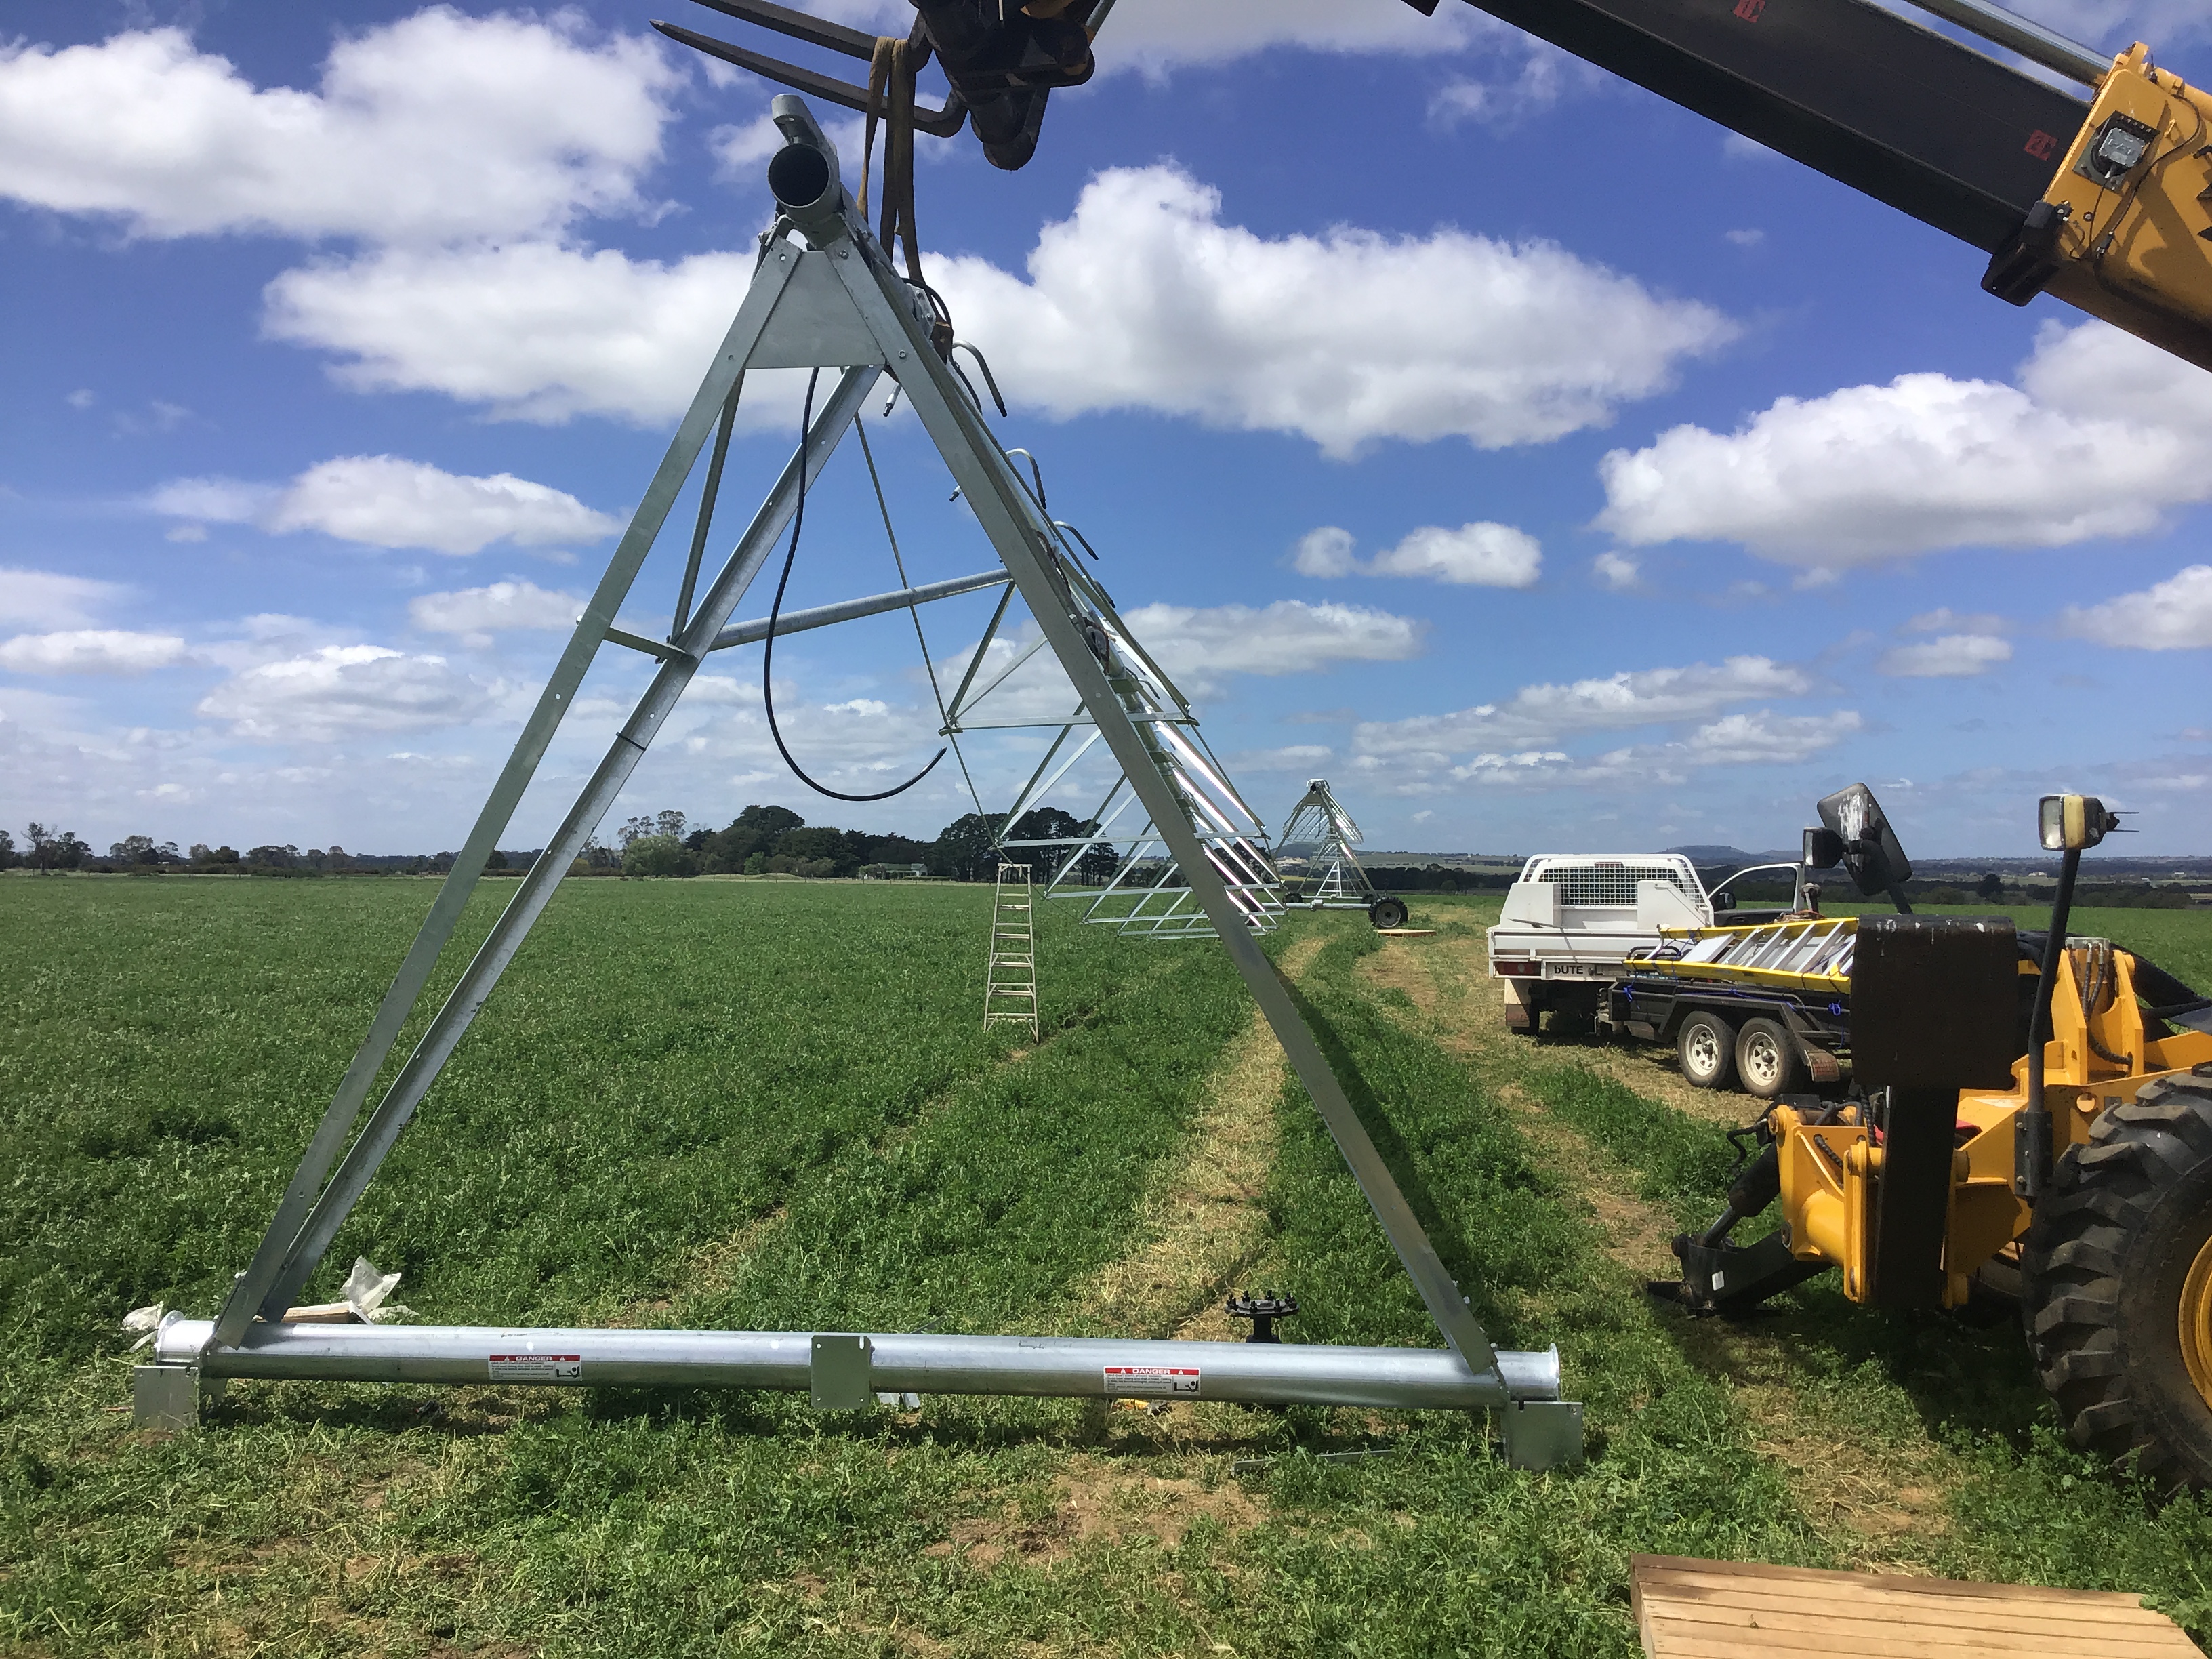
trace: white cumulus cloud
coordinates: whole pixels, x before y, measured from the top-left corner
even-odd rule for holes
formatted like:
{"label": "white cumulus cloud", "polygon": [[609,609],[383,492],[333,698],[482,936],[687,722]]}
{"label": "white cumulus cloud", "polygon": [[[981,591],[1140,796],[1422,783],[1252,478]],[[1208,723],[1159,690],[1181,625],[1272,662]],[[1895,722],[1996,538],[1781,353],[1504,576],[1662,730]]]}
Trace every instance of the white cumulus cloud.
{"label": "white cumulus cloud", "polygon": [[1231,672],[1273,676],[1309,672],[1345,661],[1396,661],[1416,656],[1421,648],[1422,625],[1416,621],[1364,606],[1282,600],[1258,608],[1237,605],[1199,608],[1165,604],[1146,605],[1125,614],[1125,619],[1143,647],[1188,692]]}
{"label": "white cumulus cloud", "polygon": [[1806,759],[1861,728],[1863,721],[1856,712],[1846,710],[1823,716],[1784,716],[1763,710],[1728,714],[1692,732],[1685,746],[1698,764],[1788,764]]}
{"label": "white cumulus cloud", "polygon": [[2113,647],[2160,650],[2212,647],[2212,563],[2188,566],[2173,576],[2143,591],[2122,595],[2093,606],[2067,608],[2060,621],[2066,634]]}
{"label": "white cumulus cloud", "polygon": [[1696,728],[1680,742],[1629,745],[1582,758],[1558,748],[1480,752],[1448,767],[1443,757],[1360,755],[1354,763],[1393,793],[1425,793],[1453,784],[1474,784],[1484,789],[1538,792],[1555,788],[1682,787],[1698,769],[1736,765],[1788,765],[1808,760],[1863,727],[1856,711],[1839,710],[1820,716],[1788,716],[1761,710],[1730,714]]}
{"label": "white cumulus cloud", "polygon": [[572,628],[586,601],[580,595],[541,588],[527,581],[506,580],[476,588],[421,595],[409,602],[410,617],[415,626],[422,630],[476,637],[505,630]]}
{"label": "white cumulus cloud", "polygon": [[505,473],[485,477],[457,476],[429,465],[381,455],[346,457],[325,461],[300,475],[270,509],[265,524],[276,533],[312,529],[354,543],[390,548],[418,548],[453,555],[471,555],[497,539],[527,546],[599,539],[620,527],[620,520],[589,508],[565,492]]}
{"label": "white cumulus cloud", "polygon": [[198,52],[181,29],[122,32],[100,43],[58,49],[18,41],[0,46],[0,195],[59,212],[117,218],[136,236],[169,237],[232,232],[363,238],[386,243],[489,240],[560,231],[579,215],[640,210],[637,179],[658,158],[668,97],[682,73],[649,38],[621,35],[592,44],[580,13],[468,17],[445,5],[342,40],[325,61],[319,89],[256,88],[228,58]]}
{"label": "white cumulus cloud", "polygon": [[1638,283],[1542,240],[1510,244],[1444,228],[1420,239],[1339,227],[1322,234],[1267,238],[1220,221],[1221,197],[1177,167],[1106,170],[1086,185],[1070,218],[1045,227],[1026,263],[1027,281],[971,256],[938,262],[936,280],[1014,397],[1061,419],[1105,410],[1139,409],[1189,416],[1220,428],[1297,432],[1340,458],[1386,437],[1419,441],[1458,435],[1486,449],[1539,442],[1609,422],[1619,404],[1663,390],[1680,361],[1731,338],[1735,326],[1711,307],[1656,297]]}
{"label": "white cumulus cloud", "polygon": [[1631,590],[1637,586],[1640,579],[1640,565],[1638,560],[1609,550],[1596,556],[1592,563],[1593,574],[1607,587],[1617,592]]}
{"label": "white cumulus cloud", "polygon": [[1985,634],[1961,633],[1940,635],[1927,641],[1895,647],[1883,654],[1875,665],[1882,674],[1903,678],[1966,678],[1979,675],[1996,665],[2009,660],[2014,650],[2008,640]]}
{"label": "white cumulus cloud", "polygon": [[1557,788],[1681,787],[1698,769],[1735,765],[1788,765],[1807,761],[1863,727],[1863,718],[1854,710],[1838,710],[1826,715],[1790,716],[1763,710],[1729,714],[1694,729],[1680,741],[1626,746],[1582,758],[1559,749],[1534,748],[1510,752],[1483,751],[1448,767],[1443,756],[1361,754],[1354,763],[1393,793],[1423,793],[1455,783],[1532,792]]}
{"label": "white cumulus cloud", "polygon": [[176,663],[185,656],[185,641],[175,635],[108,629],[76,629],[18,635],[0,643],[0,668],[17,672],[44,674],[134,674]]}
{"label": "white cumulus cloud", "polygon": [[1306,533],[1294,547],[1291,561],[1292,568],[1303,574],[1321,578],[1334,578],[1357,573],[1361,568],[1356,557],[1356,538],[1341,526],[1324,526]]}
{"label": "white cumulus cloud", "polygon": [[335,458],[307,470],[283,487],[222,478],[180,479],[161,485],[148,499],[153,511],[196,522],[252,523],[272,534],[312,530],[362,545],[425,550],[465,556],[499,539],[526,546],[599,539],[620,527],[620,520],[593,510],[565,492],[504,472],[483,477],[453,474],[428,464],[380,455]]}
{"label": "white cumulus cloud", "polygon": [[155,513],[201,523],[252,523],[265,513],[278,492],[276,486],[222,477],[203,477],[172,480],[159,486],[148,497],[147,505]]}
{"label": "white cumulus cloud", "polygon": [[[1483,448],[1540,442],[1611,421],[1619,404],[1664,390],[1680,361],[1731,338],[1735,326],[1710,307],[1656,296],[1639,283],[1545,242],[1505,243],[1449,229],[1397,240],[1352,228],[1270,240],[1221,222],[1219,196],[1176,167],[1106,171],[1086,185],[1070,218],[1044,227],[1022,277],[969,255],[933,260],[931,271],[966,332],[988,353],[1009,397],[1058,419],[1121,408],[1187,416],[1218,428],[1299,433],[1340,457],[1378,440],[1463,437]],[[657,425],[684,409],[751,274],[750,254],[702,252],[670,264],[526,241],[468,250],[400,249],[283,272],[267,288],[264,327],[274,337],[337,354],[339,380],[358,389],[435,391],[506,417],[551,422],[588,412]]]}
{"label": "white cumulus cloud", "polygon": [[99,611],[123,597],[129,591],[121,584],[69,574],[17,567],[0,567],[0,624],[51,629],[82,628],[89,624]]}
{"label": "white cumulus cloud", "polygon": [[1522,588],[1534,585],[1540,573],[1542,555],[1536,538],[1513,526],[1492,522],[1469,522],[1455,530],[1430,526],[1416,529],[1395,547],[1377,554],[1369,568],[1375,574],[1426,577],[1447,583]]}
{"label": "white cumulus cloud", "polygon": [[1375,754],[1427,752],[1439,756],[1471,750],[1540,749],[1570,734],[1712,718],[1736,702],[1806,694],[1812,682],[1802,670],[1758,655],[1727,658],[1723,663],[1632,671],[1565,684],[1539,684],[1522,687],[1509,699],[1443,714],[1361,724],[1354,738],[1362,751]]}
{"label": "white cumulus cloud", "polygon": [[1435,526],[1416,528],[1393,548],[1379,552],[1364,564],[1354,556],[1354,538],[1339,526],[1322,526],[1303,537],[1293,550],[1291,564],[1301,574],[1324,578],[1353,574],[1427,578],[1448,583],[1521,588],[1534,585],[1540,574],[1542,557],[1540,542],[1515,526],[1487,522],[1469,522],[1455,530]]}
{"label": "white cumulus cloud", "polygon": [[543,242],[518,242],[501,247],[459,251],[389,250],[356,261],[320,263],[281,273],[265,289],[264,329],[271,337],[338,354],[337,379],[357,391],[433,391],[508,418],[553,422],[589,412],[654,427],[673,420],[690,403],[708,357],[726,330],[752,274],[750,254],[698,253],[670,264],[632,259],[612,249],[587,252]]}
{"label": "white cumulus cloud", "polygon": [[197,706],[201,715],[229,723],[235,735],[254,740],[323,742],[366,733],[410,731],[461,723],[483,702],[483,693],[438,656],[407,654],[386,647],[362,644],[325,647],[306,654],[268,662],[244,670],[216,686]]}
{"label": "white cumulus cloud", "polygon": [[1733,540],[1775,560],[1826,570],[1969,544],[2053,547],[2094,538],[2139,535],[2161,527],[2170,508],[2212,499],[2212,376],[2097,321],[2073,328],[2046,325],[2015,386],[1923,373],[1809,398],[1782,398],[1728,434],[1687,424],[1670,428],[1644,449],[1609,452],[1599,468],[1608,501],[1596,524],[1635,545],[1682,540]]}

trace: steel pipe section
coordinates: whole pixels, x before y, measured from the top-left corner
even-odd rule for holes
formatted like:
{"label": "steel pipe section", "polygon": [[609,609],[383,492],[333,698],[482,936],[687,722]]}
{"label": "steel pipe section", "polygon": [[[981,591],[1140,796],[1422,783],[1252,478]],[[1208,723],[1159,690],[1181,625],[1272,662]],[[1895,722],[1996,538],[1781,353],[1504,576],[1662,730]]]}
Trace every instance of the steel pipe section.
{"label": "steel pipe section", "polygon": [[791,94],[779,94],[771,100],[771,116],[786,141],[771,158],[767,171],[768,185],[780,208],[819,246],[819,232],[827,230],[841,235],[848,229],[842,218],[848,198],[841,181],[836,148],[822,132],[803,100]]}
{"label": "steel pipe section", "polygon": [[[1559,1397],[1559,1352],[1499,1352],[1502,1377],[1474,1371],[1451,1350],[1271,1343],[890,1334],[869,1335],[868,1388],[887,1393],[1202,1399],[1238,1402],[1463,1410]],[[156,1335],[157,1362],[198,1365],[204,1377],[436,1383],[731,1387],[807,1390],[811,1382],[812,1333],[255,1323],[238,1346],[209,1346],[213,1322],[172,1318]]]}

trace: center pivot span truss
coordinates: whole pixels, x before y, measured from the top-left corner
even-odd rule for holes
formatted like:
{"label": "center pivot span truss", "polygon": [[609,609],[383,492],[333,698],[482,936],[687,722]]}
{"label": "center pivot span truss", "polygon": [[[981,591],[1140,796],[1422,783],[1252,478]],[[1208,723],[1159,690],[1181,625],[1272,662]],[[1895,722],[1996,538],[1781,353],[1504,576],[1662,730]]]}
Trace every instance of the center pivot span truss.
{"label": "center pivot span truss", "polygon": [[[1023,835],[1019,826],[1054,789],[1079,787],[1115,757],[1105,731],[1080,702],[1065,716],[978,719],[977,705],[1015,676],[1048,641],[1043,635],[1016,650],[1005,667],[977,691],[963,684],[948,708],[946,734],[1007,729],[1053,729],[1056,734],[1003,819],[998,846],[1014,858],[1042,860],[1053,870],[1046,896],[1088,900],[1085,921],[1115,926],[1122,934],[1157,940],[1213,937],[1210,913],[1180,871],[1179,854],[1151,815],[1158,792],[1136,792],[1127,772],[1115,769],[1095,810],[1070,833]],[[1189,702],[1127,626],[1102,586],[1077,561],[1061,562],[1071,591],[1090,612],[1085,633],[1149,762],[1175,803],[1176,820],[1199,848],[1246,928],[1261,934],[1273,930],[1282,912],[1279,880],[1261,821],[1241,796],[1207,744]],[[1000,634],[1007,613],[1003,605],[985,632],[977,663]]]}
{"label": "center pivot span truss", "polygon": [[[1126,692],[1133,668],[1073,553],[932,342],[933,310],[892,267],[840,182],[836,155],[799,99],[785,94],[773,106],[787,143],[769,168],[780,212],[739,310],[538,702],[283,1194],[266,1236],[214,1322],[171,1319],[158,1335],[139,1398],[174,1401],[178,1385],[245,1376],[565,1383],[680,1382],[810,1388],[819,1405],[865,1405],[872,1386],[954,1392],[1113,1395],[1188,1373],[1188,1394],[1257,1401],[1504,1407],[1508,1455],[1534,1467],[1580,1458],[1580,1407],[1559,1400],[1557,1352],[1500,1353],[1473,1316],[1255,936],[1249,904],[1240,902],[1162,762],[1158,734],[1174,723],[1133,719]],[[729,620],[820,471],[885,371],[897,381],[966,498],[1031,614],[1134,798],[1279,1039],[1449,1346],[1414,1351],[1276,1346],[1263,1362],[1217,1344],[822,1334],[495,1330],[453,1327],[303,1328],[282,1322],[338,1229],[707,654],[750,630]],[[489,857],[601,643],[612,640],[656,657],[654,677],[554,836],[373,1110],[362,1109]],[[840,368],[841,377],[723,566],[700,591],[701,562],[743,374],[753,368]],[[709,438],[714,445],[676,623],[665,642],[623,634],[613,623],[638,571]],[[915,604],[932,594],[914,586],[808,617],[807,625]],[[1206,759],[1169,742],[1176,763],[1202,778]]]}

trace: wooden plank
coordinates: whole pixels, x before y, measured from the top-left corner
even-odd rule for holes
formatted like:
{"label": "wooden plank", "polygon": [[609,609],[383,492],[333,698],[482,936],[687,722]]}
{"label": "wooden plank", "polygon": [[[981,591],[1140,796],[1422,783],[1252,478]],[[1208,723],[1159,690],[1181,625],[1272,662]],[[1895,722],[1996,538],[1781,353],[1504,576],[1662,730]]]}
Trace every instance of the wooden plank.
{"label": "wooden plank", "polygon": [[[1738,1652],[1751,1651],[1744,1644],[1755,1640],[1757,1650],[1849,1653],[1871,1659],[1925,1659],[1925,1656],[2067,1655],[2069,1659],[2158,1659],[2163,1656],[2196,1656],[2176,1630],[2148,1641],[2131,1632],[2118,1641],[2106,1633],[2086,1638],[2069,1632],[2003,1632],[1891,1624],[1867,1625],[1844,1613],[1735,1612],[1702,1619],[1683,1619],[1663,1603],[1654,1611],[1650,1625],[1660,1636],[1722,1642]],[[1662,1640],[1657,1650],[1667,1655],[1675,1650]]]}
{"label": "wooden plank", "polygon": [[1666,1596],[1664,1604],[1668,1617],[1696,1622],[1741,1622],[1746,1615],[1783,1620],[1810,1615],[1846,1619],[1873,1632],[1899,1626],[1919,1630],[1982,1631],[2007,1636],[2044,1634],[2127,1644],[2169,1645],[2170,1626],[2158,1614],[2129,1621],[2070,1616],[2069,1610],[2044,1604],[2030,1607],[1990,1603],[1984,1607],[1931,1597],[1916,1606],[1904,1596],[1863,1605],[1856,1599],[1824,1591],[1817,1601],[1766,1595],[1731,1598]]}
{"label": "wooden plank", "polygon": [[1853,1645],[1848,1632],[1838,1632],[1802,1642],[1778,1643],[1767,1640],[1763,1631],[1714,1636],[1701,1632],[1682,1635],[1662,1625],[1656,1639],[1647,1638],[1647,1651],[1656,1659],[1752,1659],[1752,1656],[1771,1656],[1773,1659],[1812,1659],[1813,1656],[1849,1656],[1853,1659],[1877,1654],[1881,1659],[1960,1659],[1960,1656],[2003,1654],[2007,1659],[2076,1659],[2076,1652],[2094,1650],[2057,1650],[2034,1644],[2002,1649],[1963,1649],[1946,1643],[1903,1644],[1865,1650]]}
{"label": "wooden plank", "polygon": [[1998,1621],[2001,1626],[2037,1629],[2070,1626],[2090,1631],[2163,1630],[2166,1621],[2139,1603],[2126,1607],[1992,1598],[1960,1598],[1870,1587],[1841,1593],[1827,1585],[1808,1586],[1793,1593],[1790,1588],[1755,1580],[1734,1587],[1668,1579],[1656,1583],[1672,1601],[1686,1606],[1709,1601],[1725,1606],[1758,1607],[1849,1607],[1854,1617],[1876,1620],[1907,1615],[1918,1621],[1964,1627]]}
{"label": "wooden plank", "polygon": [[1766,1577],[1800,1582],[1820,1582],[1910,1589],[1929,1595],[1970,1595],[2013,1600],[2046,1600],[2075,1602],[2104,1602],[2141,1611],[2140,1596],[2128,1592],[2085,1590],[1883,1574],[1641,1554],[1632,1557],[1632,1576],[1673,1571],[1731,1582],[1746,1577]]}
{"label": "wooden plank", "polygon": [[[1669,1626],[1656,1643],[1650,1635],[1645,1635],[1645,1651],[1656,1659],[1752,1659],[1752,1656],[1773,1656],[1773,1659],[1810,1659],[1810,1656],[1848,1656],[1852,1659],[1879,1654],[1881,1659],[1960,1659],[1960,1656],[2002,1653],[2009,1659],[2075,1659],[2077,1654],[2094,1650],[2056,1649],[2033,1644],[2000,1650],[1967,1650],[1947,1644],[1899,1644],[1887,1649],[1863,1649],[1854,1644],[1847,1632],[1819,1638],[1805,1646],[1767,1641],[1762,1631],[1715,1637],[1700,1633],[1677,1635]],[[2191,1644],[2172,1651],[2183,1656],[2196,1656],[2199,1650]]]}
{"label": "wooden plank", "polygon": [[1749,1659],[1753,1655],[1802,1656],[1849,1654],[1855,1659],[2037,1659],[2062,1652],[2070,1659],[2204,1659],[2199,1650],[2172,1621],[2125,1592],[2085,1591],[1639,1555],[1632,1559],[1632,1601],[1645,1652],[1654,1659]]}

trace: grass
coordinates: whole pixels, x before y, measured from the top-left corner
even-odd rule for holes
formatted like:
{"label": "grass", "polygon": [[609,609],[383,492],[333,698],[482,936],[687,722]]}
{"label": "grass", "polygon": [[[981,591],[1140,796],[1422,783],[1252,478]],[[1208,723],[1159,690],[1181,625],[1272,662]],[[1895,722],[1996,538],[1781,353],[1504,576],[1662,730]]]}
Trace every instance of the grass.
{"label": "grass", "polygon": [[[92,879],[0,881],[15,969],[0,1005],[0,1650],[33,1654],[1634,1654],[1626,1561],[1644,1550],[2146,1589],[2201,1638],[2212,1634],[2212,1522],[2057,1445],[2013,1330],[1869,1315],[1815,1282],[1727,1343],[1645,1299],[1585,1195],[1601,1173],[1670,1228],[1709,1210],[1728,1154],[1717,1129],[1560,1050],[1472,1049],[1371,970],[1384,947],[1356,916],[1298,917],[1291,933],[1328,940],[1299,979],[1319,1033],[1441,1251],[1501,1343],[1560,1346],[1592,1430],[1585,1471],[1535,1477],[1498,1464],[1480,1419],[1199,1406],[1156,1417],[1078,1402],[931,1399],[920,1410],[822,1415],[780,1394],[239,1386],[196,1436],[132,1430],[119,1314],[155,1299],[208,1313],[252,1244],[431,890],[406,881],[261,884]],[[1053,918],[1042,956],[1047,1040],[1033,1048],[977,1028],[982,890],[782,884],[593,883],[565,888],[333,1250],[328,1280],[358,1252],[407,1273],[400,1298],[438,1322],[589,1321],[805,1328],[1081,1329],[1080,1291],[1133,1247],[1148,1191],[1201,1115],[1208,1070],[1250,1015],[1218,950],[1128,945]],[[1429,1343],[1431,1328],[1310,1106],[1285,1091],[1259,1271],[1301,1297],[1294,1340]],[[1877,1480],[1920,1457],[1939,1524],[1878,1545],[1832,1518],[1784,1420]],[[2187,914],[2117,912],[2097,919],[2184,977],[2212,933]],[[1470,948],[1495,902],[1421,900],[1437,938],[1390,943],[1418,966]],[[1530,1127],[1529,1111],[1590,1151],[1578,1165]],[[1389,1455],[1350,1463],[1305,1455],[1366,1445]]]}

